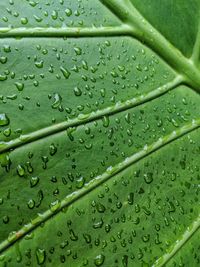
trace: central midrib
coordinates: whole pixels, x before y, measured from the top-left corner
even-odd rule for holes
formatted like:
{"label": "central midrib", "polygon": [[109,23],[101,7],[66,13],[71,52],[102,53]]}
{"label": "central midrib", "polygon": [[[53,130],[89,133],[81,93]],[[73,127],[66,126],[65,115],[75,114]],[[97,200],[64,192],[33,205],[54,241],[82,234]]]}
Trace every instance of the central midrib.
{"label": "central midrib", "polygon": [[41,28],[37,27],[31,28],[0,28],[0,38],[21,37],[95,37],[102,36],[100,37],[113,36],[130,36],[136,38],[143,43],[147,44],[149,48],[153,49],[160,57],[178,73],[183,76],[183,81],[195,90],[195,91],[200,92],[200,72],[195,63],[196,60],[192,58],[188,59],[177,49],[159,32],[139,13],[129,0],[125,1],[113,0],[99,0],[105,5],[122,21],[122,24],[118,26],[92,27],[86,28],[82,27],[72,28],[63,27],[57,28],[52,27],[46,28]]}
{"label": "central midrib", "polygon": [[200,72],[195,64],[195,60],[186,58],[181,52],[177,49],[159,32],[142,16],[129,0],[124,1],[118,0],[100,0],[104,5],[108,7],[111,12],[117,16],[121,20],[123,24],[128,25],[132,30],[132,36],[144,43],[149,45],[147,46],[157,53],[160,57],[164,59],[166,63],[172,67],[178,73],[183,76],[184,82],[191,86],[195,91],[200,92]]}

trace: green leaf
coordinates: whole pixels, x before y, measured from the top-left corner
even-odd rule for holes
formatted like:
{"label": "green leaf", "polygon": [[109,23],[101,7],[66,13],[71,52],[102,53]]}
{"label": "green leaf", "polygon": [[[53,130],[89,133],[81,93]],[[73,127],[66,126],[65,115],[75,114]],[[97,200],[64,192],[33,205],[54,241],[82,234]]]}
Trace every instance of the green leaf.
{"label": "green leaf", "polygon": [[198,0],[82,0],[36,1],[2,0],[0,4],[0,145],[0,266],[68,266],[72,267],[87,266],[125,267],[150,266],[199,266],[199,230],[200,224],[199,205],[200,155],[200,71],[199,66],[200,36],[199,17],[200,5]]}

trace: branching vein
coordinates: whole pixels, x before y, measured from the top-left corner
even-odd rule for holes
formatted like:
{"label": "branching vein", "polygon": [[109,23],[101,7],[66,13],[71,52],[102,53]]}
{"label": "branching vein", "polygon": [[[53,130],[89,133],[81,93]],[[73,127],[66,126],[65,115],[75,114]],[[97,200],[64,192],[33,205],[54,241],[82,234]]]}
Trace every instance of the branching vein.
{"label": "branching vein", "polygon": [[160,267],[165,266],[165,265],[187,242],[194,234],[195,233],[199,230],[200,226],[200,214],[197,219],[190,225],[183,234],[180,239],[179,239],[174,243],[172,247],[170,247],[169,252],[167,252],[154,263],[152,267]]}
{"label": "branching vein", "polygon": [[122,24],[121,26],[109,27],[74,27],[76,28],[70,27],[64,27],[60,28],[50,27],[46,28],[42,27],[26,28],[0,28],[0,38],[17,37],[80,37],[86,37],[111,36],[130,35],[132,31],[131,27],[127,26],[129,25]]}
{"label": "branching vein", "polygon": [[107,6],[110,10],[120,18],[124,24],[129,25],[132,29],[132,36],[133,36],[150,47],[172,67],[181,75],[184,77],[185,82],[198,92],[200,92],[200,71],[191,60],[187,58],[177,49],[159,32],[142,16],[129,0],[100,0],[103,4]]}

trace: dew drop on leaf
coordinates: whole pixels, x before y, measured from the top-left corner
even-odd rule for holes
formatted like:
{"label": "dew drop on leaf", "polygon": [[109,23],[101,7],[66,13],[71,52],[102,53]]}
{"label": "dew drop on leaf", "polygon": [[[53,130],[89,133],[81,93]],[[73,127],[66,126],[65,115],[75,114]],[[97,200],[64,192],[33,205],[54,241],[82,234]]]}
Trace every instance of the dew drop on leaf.
{"label": "dew drop on leaf", "polygon": [[17,91],[22,91],[24,88],[24,84],[20,82],[16,82],[15,84],[17,89],[19,90]]}
{"label": "dew drop on leaf", "polygon": [[72,14],[72,10],[69,8],[68,7],[65,11],[65,13],[69,18]]}
{"label": "dew drop on leaf", "polygon": [[153,180],[153,173],[147,172],[149,173],[144,174],[144,179],[147,184],[150,184]]}
{"label": "dew drop on leaf", "polygon": [[43,60],[35,62],[35,66],[38,68],[43,68],[44,61]]}
{"label": "dew drop on leaf", "polygon": [[65,68],[61,66],[60,69],[62,73],[66,80],[67,79],[68,79],[71,73]]}
{"label": "dew drop on leaf", "polygon": [[82,94],[82,92],[80,88],[79,87],[75,87],[74,90],[75,97],[76,96],[81,96]]}
{"label": "dew drop on leaf", "polygon": [[35,201],[32,199],[30,199],[27,204],[29,208],[29,209],[33,209],[35,205]]}
{"label": "dew drop on leaf", "polygon": [[96,256],[94,260],[94,264],[97,266],[102,266],[105,260],[105,256],[102,254],[100,254]]}
{"label": "dew drop on leaf", "polygon": [[38,265],[42,265],[45,261],[46,259],[46,251],[43,249],[38,248],[36,251],[36,257]]}
{"label": "dew drop on leaf", "polygon": [[39,181],[39,177],[35,176],[37,177],[31,177],[30,181],[30,185],[31,187],[35,187],[38,183]]}
{"label": "dew drop on leaf", "polygon": [[60,203],[61,204],[59,200],[57,200],[55,201],[50,204],[50,208],[52,212],[53,212],[57,211],[60,207]]}
{"label": "dew drop on leaf", "polygon": [[0,115],[0,126],[4,126],[8,125],[10,121],[9,120],[8,116],[4,113],[3,113],[1,114]]}
{"label": "dew drop on leaf", "polygon": [[19,164],[17,167],[17,174],[21,177],[23,177],[25,174],[25,170],[23,166]]}

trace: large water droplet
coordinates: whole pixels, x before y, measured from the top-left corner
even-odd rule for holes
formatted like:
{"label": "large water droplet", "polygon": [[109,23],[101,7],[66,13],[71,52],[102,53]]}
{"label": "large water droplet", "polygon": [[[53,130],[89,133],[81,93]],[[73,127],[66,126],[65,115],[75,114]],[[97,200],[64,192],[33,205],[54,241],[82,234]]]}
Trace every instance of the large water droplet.
{"label": "large water droplet", "polygon": [[36,250],[36,254],[37,262],[40,266],[41,265],[45,262],[46,257],[46,253],[44,249],[37,248],[39,249]]}
{"label": "large water droplet", "polygon": [[5,126],[9,124],[9,119],[5,113],[1,113],[3,114],[0,114],[0,126]]}
{"label": "large water droplet", "polygon": [[98,254],[100,255],[96,256],[94,262],[96,266],[100,266],[104,263],[105,257],[103,254]]}
{"label": "large water droplet", "polygon": [[56,93],[54,95],[54,100],[55,100],[52,105],[51,105],[53,109],[56,109],[60,107],[62,100],[62,96],[61,98],[60,94]]}

